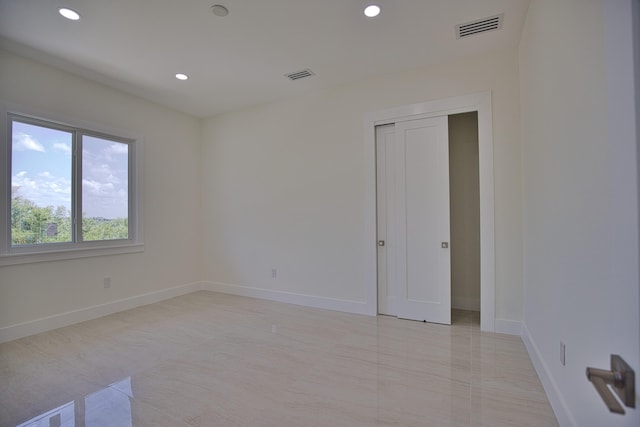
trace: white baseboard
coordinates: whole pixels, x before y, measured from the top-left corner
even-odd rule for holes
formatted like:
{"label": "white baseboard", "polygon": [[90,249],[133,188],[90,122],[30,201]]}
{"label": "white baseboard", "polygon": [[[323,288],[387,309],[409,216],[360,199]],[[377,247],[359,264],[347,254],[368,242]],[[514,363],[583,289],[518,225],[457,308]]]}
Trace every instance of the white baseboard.
{"label": "white baseboard", "polygon": [[44,332],[77,323],[97,318],[122,311],[157,302],[167,299],[197,291],[202,289],[202,282],[195,282],[163,290],[136,296],[89,307],[71,311],[6,327],[0,328],[0,343],[9,341]]}
{"label": "white baseboard", "polygon": [[[5,327],[0,329],[0,343],[6,342],[17,339],[104,316],[201,290],[211,291],[275,301],[311,307],[358,314],[371,315],[371,310],[367,302],[322,297],[222,283],[221,282],[195,282],[163,290],[136,296],[76,310]],[[522,330],[521,322],[501,319],[495,319],[495,332],[521,336]]]}
{"label": "white baseboard", "polygon": [[472,298],[460,297],[452,296],[452,308],[455,309],[471,311],[481,311],[481,303],[479,298]]}
{"label": "white baseboard", "polygon": [[520,321],[516,321],[503,319],[495,319],[494,328],[496,333],[522,336],[522,324]]}
{"label": "white baseboard", "polygon": [[538,347],[523,321],[522,326],[522,338],[528,353],[555,414],[560,427],[578,427],[562,396],[547,366],[542,357]]}
{"label": "white baseboard", "polygon": [[300,294],[282,291],[270,290],[244,286],[228,284],[217,282],[204,282],[202,289],[211,291],[256,298],[311,307],[358,314],[371,315],[368,305],[364,302],[348,300],[337,299]]}

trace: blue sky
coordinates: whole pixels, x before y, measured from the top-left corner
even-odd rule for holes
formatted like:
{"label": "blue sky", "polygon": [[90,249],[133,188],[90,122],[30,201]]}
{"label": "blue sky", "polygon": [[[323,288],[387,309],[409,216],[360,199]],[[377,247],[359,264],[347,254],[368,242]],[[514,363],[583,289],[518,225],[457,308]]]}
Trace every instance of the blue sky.
{"label": "blue sky", "polygon": [[[12,187],[18,187],[18,195],[34,202],[39,206],[63,206],[69,211],[71,207],[72,133],[14,121],[12,129]],[[127,144],[87,136],[83,138],[83,171],[82,175],[83,197],[83,212],[90,217],[118,218],[127,217],[128,205],[127,191],[128,185],[127,179],[128,149]]]}

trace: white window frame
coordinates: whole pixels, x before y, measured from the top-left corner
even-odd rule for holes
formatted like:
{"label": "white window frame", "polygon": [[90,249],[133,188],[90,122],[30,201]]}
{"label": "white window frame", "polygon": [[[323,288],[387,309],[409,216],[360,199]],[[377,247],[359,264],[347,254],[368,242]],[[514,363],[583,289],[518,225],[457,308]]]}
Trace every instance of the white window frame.
{"label": "white window frame", "polygon": [[[0,101],[0,159],[2,182],[0,186],[0,224],[0,266],[101,256],[134,253],[144,251],[142,219],[142,191],[143,139],[139,135],[79,120],[36,111]],[[129,204],[128,209],[129,239],[90,241],[12,246],[10,239],[11,221],[11,200],[12,162],[11,149],[12,145],[10,124],[15,119],[36,125],[49,126],[75,132],[78,139],[85,135],[129,144]],[[74,190],[75,203],[70,207],[73,212],[72,218],[81,215],[81,188]],[[77,187],[82,178],[79,173],[80,158],[73,166],[73,188]],[[78,232],[82,221],[76,222],[74,235],[79,236]],[[78,141],[77,146],[82,146]]]}

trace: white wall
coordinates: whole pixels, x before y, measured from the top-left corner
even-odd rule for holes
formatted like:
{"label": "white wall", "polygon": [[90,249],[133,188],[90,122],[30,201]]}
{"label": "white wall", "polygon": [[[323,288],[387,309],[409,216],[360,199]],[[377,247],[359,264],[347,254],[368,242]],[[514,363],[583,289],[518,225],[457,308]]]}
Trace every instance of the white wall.
{"label": "white wall", "polygon": [[[145,249],[144,253],[0,267],[0,329],[42,318],[180,286],[201,280],[200,241],[200,122],[195,119],[5,51],[0,50],[0,99],[45,112],[127,131],[144,138],[144,171],[142,192],[144,208]],[[104,276],[112,276],[112,288],[103,290]]]}
{"label": "white wall", "polygon": [[[329,301],[365,301],[366,283],[363,219],[366,215],[363,118],[365,113],[408,104],[491,90],[493,99],[496,235],[496,318],[520,321],[521,317],[521,263],[520,138],[517,52],[501,51],[480,57],[409,73],[392,75],[328,91],[223,115],[205,121],[203,131],[204,278],[212,282],[256,288],[262,290],[293,293],[325,298]],[[277,278],[271,278],[271,268],[277,268]]]}
{"label": "white wall", "polygon": [[451,299],[453,308],[480,311],[480,267],[481,263],[480,250],[480,215],[479,170],[478,117],[477,112],[449,115],[449,152],[450,166],[449,170],[450,200],[451,276]]}
{"label": "white wall", "polygon": [[[530,5],[520,50],[523,145],[524,276],[524,307],[525,341],[562,426],[640,426],[639,410],[630,410],[626,417],[610,414],[585,376],[586,366],[609,368],[609,353],[621,354],[638,373],[640,366],[638,334],[638,235],[637,160],[635,132],[629,1],[533,0]],[[566,342],[566,367],[560,364],[560,341]]]}

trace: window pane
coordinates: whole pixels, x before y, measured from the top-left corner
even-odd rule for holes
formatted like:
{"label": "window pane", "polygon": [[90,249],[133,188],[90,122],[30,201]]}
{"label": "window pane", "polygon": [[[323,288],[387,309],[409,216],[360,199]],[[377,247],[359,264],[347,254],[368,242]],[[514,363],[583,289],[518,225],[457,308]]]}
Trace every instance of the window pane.
{"label": "window pane", "polygon": [[71,228],[71,196],[72,146],[73,136],[71,132],[16,121],[12,121],[11,126],[12,145],[11,208],[11,245],[26,245],[61,242],[70,242],[72,237]]}
{"label": "window pane", "polygon": [[84,135],[82,139],[82,240],[87,241],[125,239],[129,238],[128,227],[128,162],[129,144]]}

